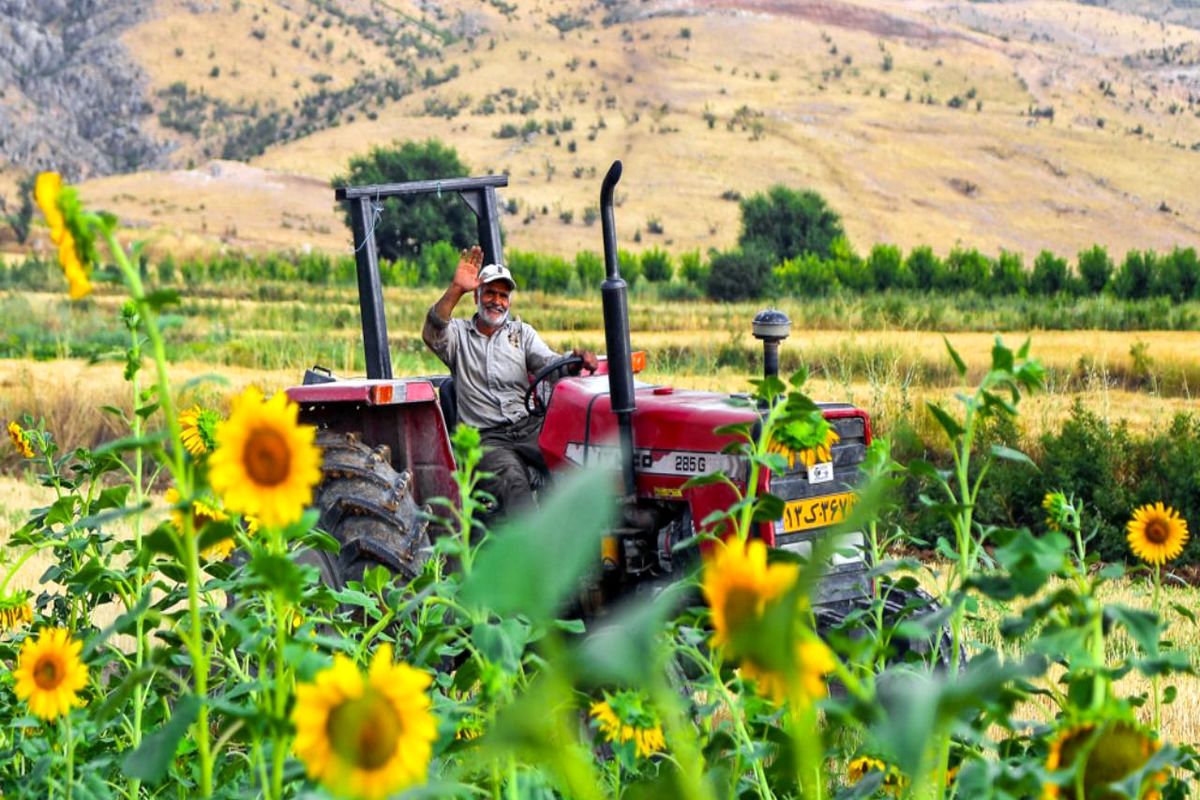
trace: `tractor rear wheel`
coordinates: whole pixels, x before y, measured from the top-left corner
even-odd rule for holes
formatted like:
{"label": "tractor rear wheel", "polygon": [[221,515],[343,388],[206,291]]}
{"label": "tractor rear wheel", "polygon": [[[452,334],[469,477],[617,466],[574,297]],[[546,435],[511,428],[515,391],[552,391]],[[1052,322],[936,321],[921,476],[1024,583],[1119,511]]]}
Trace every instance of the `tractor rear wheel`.
{"label": "tractor rear wheel", "polygon": [[354,433],[320,430],[315,439],[323,454],[322,480],[316,490],[314,505],[320,512],[318,527],[336,538],[341,546],[339,554],[310,551],[301,559],[319,567],[324,584],[340,589],[347,581],[360,580],[368,567],[381,566],[409,581],[421,573],[430,545],[427,529],[428,509],[419,508],[413,496],[411,472],[394,470],[390,462],[390,450],[385,444],[370,448]]}

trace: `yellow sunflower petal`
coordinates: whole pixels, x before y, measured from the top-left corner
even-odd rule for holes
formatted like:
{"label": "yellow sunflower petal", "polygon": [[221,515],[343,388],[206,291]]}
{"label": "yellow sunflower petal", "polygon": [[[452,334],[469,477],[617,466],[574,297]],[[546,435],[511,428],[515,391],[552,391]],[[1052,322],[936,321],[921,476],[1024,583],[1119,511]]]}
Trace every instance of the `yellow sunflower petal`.
{"label": "yellow sunflower petal", "polygon": [[349,659],[337,655],[333,666],[317,674],[312,683],[298,685],[296,706],[292,717],[297,732],[292,748],[304,763],[307,773],[337,796],[379,800],[425,780],[438,730],[425,690],[432,678],[405,664],[392,663],[392,649],[385,645],[375,654],[366,681]]}
{"label": "yellow sunflower petal", "polygon": [[87,686],[88,668],[79,658],[83,643],[71,640],[69,631],[59,628],[46,628],[39,631],[38,637],[26,639],[19,654],[17,667],[13,674],[15,679],[14,690],[18,698],[26,702],[33,714],[43,719],[52,720],[85,703],[78,693]]}
{"label": "yellow sunflower petal", "polygon": [[312,498],[312,489],[320,480],[321,453],[315,445],[315,428],[297,423],[298,407],[281,393],[264,402],[258,390],[250,388],[234,401],[231,416],[217,427],[217,446],[210,458],[210,483],[228,509],[246,515],[253,515],[264,525],[281,526],[298,520]]}
{"label": "yellow sunflower petal", "polygon": [[1159,502],[1138,507],[1127,525],[1127,539],[1134,555],[1145,562],[1154,565],[1160,565],[1176,558],[1181,554],[1189,536],[1187,522],[1176,513],[1174,509]]}
{"label": "yellow sunflower petal", "polygon": [[34,194],[36,202],[46,219],[49,228],[52,241],[58,244],[65,230],[65,220],[61,210],[58,205],[58,200],[62,187],[62,179],[60,174],[52,172],[44,172],[37,175],[35,183]]}

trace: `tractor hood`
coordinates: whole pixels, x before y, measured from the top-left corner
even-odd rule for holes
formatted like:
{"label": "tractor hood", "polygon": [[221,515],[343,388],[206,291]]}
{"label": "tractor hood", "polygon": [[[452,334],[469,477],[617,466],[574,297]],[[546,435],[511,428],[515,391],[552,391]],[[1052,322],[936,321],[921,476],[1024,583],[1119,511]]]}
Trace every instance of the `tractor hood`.
{"label": "tractor hood", "polygon": [[[715,434],[713,429],[737,423],[758,422],[758,413],[749,406],[738,407],[733,396],[718,393],[678,389],[635,382],[636,410],[633,415],[634,465],[639,477],[660,476],[692,477],[721,470],[734,479],[740,478],[744,468],[740,459],[720,452],[733,438]],[[607,375],[563,379],[555,388],[539,441],[550,469],[601,462],[617,465],[619,458],[617,418],[612,412]]]}

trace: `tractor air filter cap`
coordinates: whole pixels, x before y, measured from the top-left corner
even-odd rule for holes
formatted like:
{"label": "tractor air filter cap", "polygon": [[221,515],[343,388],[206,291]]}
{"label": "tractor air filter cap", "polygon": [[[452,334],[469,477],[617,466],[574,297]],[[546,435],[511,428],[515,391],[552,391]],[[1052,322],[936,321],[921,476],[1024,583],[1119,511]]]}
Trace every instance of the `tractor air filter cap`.
{"label": "tractor air filter cap", "polygon": [[773,309],[768,309],[759,312],[755,317],[752,324],[752,331],[755,338],[766,341],[779,341],[787,338],[790,332],[790,320],[784,312]]}

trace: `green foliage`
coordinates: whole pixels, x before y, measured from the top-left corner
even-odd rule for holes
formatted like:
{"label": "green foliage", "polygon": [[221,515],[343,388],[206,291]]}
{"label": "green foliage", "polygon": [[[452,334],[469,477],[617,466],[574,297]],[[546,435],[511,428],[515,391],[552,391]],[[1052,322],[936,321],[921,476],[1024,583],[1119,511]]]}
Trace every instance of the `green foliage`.
{"label": "green foliage", "polygon": [[1008,296],[1021,294],[1026,287],[1027,277],[1020,254],[1005,251],[1001,251],[1000,255],[992,264],[992,272],[988,287],[988,293],[993,296]]}
{"label": "green foliage", "polygon": [[833,263],[819,258],[813,254],[783,262],[774,269],[774,283],[782,291],[790,295],[800,297],[820,297],[835,291],[839,285],[838,277]]}
{"label": "green foliage", "polygon": [[1048,250],[1042,250],[1035,260],[1033,270],[1029,279],[1029,288],[1033,294],[1052,295],[1068,291],[1071,287],[1070,277],[1066,260],[1056,256]]}
{"label": "green foliage", "polygon": [[33,195],[36,175],[32,173],[20,179],[17,185],[17,209],[9,214],[4,199],[0,197],[0,213],[3,213],[3,219],[10,226],[18,243],[23,244],[27,241],[30,233],[34,208]]}
{"label": "green foliage", "polygon": [[656,283],[670,281],[674,272],[674,266],[670,254],[663,250],[656,247],[642,253],[640,257],[643,273],[647,281]]}
{"label": "green foliage", "polygon": [[1125,299],[1143,299],[1150,296],[1154,287],[1154,275],[1158,261],[1154,253],[1150,251],[1141,252],[1132,249],[1127,254],[1119,270],[1113,279],[1112,287],[1115,295]]}
{"label": "green foliage", "polygon": [[[423,247],[438,241],[448,241],[457,249],[477,243],[477,227],[474,213],[451,192],[440,197],[429,195],[413,198],[386,198],[374,228],[380,257],[392,260],[420,253]],[[432,139],[422,143],[408,141],[385,147],[373,147],[367,155],[351,157],[347,171],[332,178],[332,186],[354,186],[441,179],[467,176],[468,170],[454,149]],[[343,203],[343,217],[348,228],[352,226],[348,204]]]}
{"label": "green foliage", "polygon": [[699,250],[691,250],[683,253],[680,257],[680,275],[683,280],[692,285],[702,287],[706,286],[709,272],[708,265],[704,262]]}
{"label": "green foliage", "polygon": [[912,277],[913,285],[919,290],[930,291],[942,287],[945,283],[945,267],[941,260],[935,255],[930,247],[924,245],[913,249],[908,256],[906,262],[907,271]]}
{"label": "green foliage", "polygon": [[507,253],[508,266],[521,290],[539,290],[553,292],[563,292],[571,285],[576,266],[561,258],[523,251],[511,250]]}
{"label": "green foliage", "polygon": [[1096,245],[1079,253],[1077,259],[1078,274],[1086,291],[1093,294],[1099,294],[1107,287],[1113,272],[1113,264],[1106,248],[1100,245]]}
{"label": "green foliage", "polygon": [[602,256],[594,251],[585,250],[577,253],[575,257],[575,270],[581,287],[586,291],[596,291],[605,278],[606,272],[605,266]]}
{"label": "green foliage", "polygon": [[942,276],[943,284],[937,287],[953,291],[973,291],[986,294],[992,271],[990,260],[975,248],[967,249],[955,247],[948,255],[944,263],[945,271]]}
{"label": "green foliage", "polygon": [[876,244],[872,248],[867,260],[867,268],[874,279],[874,288],[880,291],[891,289],[899,289],[910,288],[912,284],[912,277],[902,256],[900,249],[896,245],[882,244]]}
{"label": "green foliage", "polygon": [[770,290],[772,283],[772,258],[770,252],[757,244],[752,243],[735,250],[710,253],[710,267],[706,292],[711,299],[723,301],[733,301],[761,297]]}
{"label": "green foliage", "polygon": [[820,195],[810,190],[798,191],[777,184],[764,193],[757,193],[740,201],[741,221],[742,226],[738,241],[743,250],[752,245],[765,251],[773,264],[811,253],[823,258],[832,257],[834,240],[845,235],[839,215],[831,209]]}

